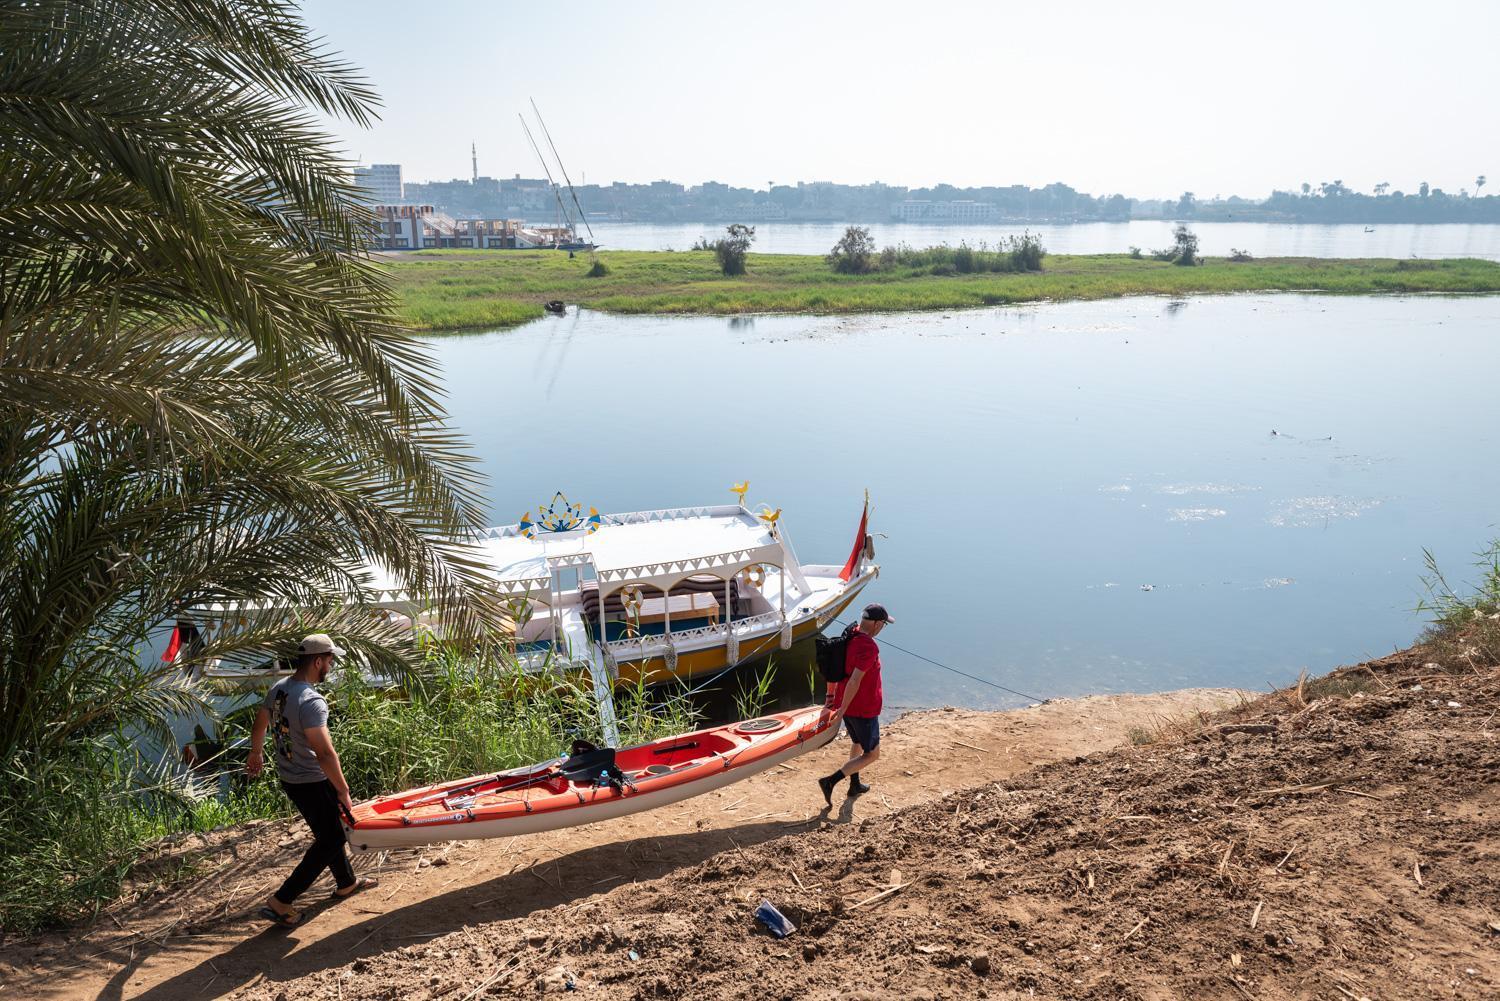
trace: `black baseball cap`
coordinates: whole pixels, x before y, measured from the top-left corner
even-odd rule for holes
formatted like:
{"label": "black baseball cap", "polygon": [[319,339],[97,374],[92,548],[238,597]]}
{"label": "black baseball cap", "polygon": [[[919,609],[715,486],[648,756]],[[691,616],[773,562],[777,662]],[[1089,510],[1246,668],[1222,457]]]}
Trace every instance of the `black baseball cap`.
{"label": "black baseball cap", "polygon": [[862,618],[877,621],[893,624],[895,620],[891,617],[883,605],[877,603],[873,603],[866,606],[862,614]]}

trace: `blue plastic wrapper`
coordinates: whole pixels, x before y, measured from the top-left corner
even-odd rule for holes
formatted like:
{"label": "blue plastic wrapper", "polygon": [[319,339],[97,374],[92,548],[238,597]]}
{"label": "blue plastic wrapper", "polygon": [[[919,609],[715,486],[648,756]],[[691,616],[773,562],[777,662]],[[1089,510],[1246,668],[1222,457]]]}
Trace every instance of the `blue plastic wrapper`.
{"label": "blue plastic wrapper", "polygon": [[762,900],[754,915],[755,919],[765,925],[774,937],[783,938],[796,931],[796,926],[788,919],[772,904],[766,900]]}

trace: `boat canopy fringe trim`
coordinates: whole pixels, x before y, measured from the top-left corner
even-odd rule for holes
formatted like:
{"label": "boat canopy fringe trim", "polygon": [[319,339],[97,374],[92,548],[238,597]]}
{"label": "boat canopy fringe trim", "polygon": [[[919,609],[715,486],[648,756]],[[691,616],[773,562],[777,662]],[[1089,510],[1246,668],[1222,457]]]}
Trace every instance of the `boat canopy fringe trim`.
{"label": "boat canopy fringe trim", "polygon": [[780,546],[772,546],[753,549],[741,549],[707,556],[645,564],[628,567],[597,571],[600,582],[619,582],[697,573],[727,567],[735,567],[735,573],[747,566],[767,562],[774,566],[779,566]]}

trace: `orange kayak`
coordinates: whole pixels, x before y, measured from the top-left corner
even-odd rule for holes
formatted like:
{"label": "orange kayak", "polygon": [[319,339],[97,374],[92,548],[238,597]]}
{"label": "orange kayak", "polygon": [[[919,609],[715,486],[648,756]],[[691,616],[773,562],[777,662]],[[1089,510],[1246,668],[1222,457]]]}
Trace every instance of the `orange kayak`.
{"label": "orange kayak", "polygon": [[378,798],[355,806],[352,825],[344,821],[351,846],[363,850],[536,833],[621,817],[673,803],[732,784],[832,741],[836,735],[826,708],[815,706],[665,738],[621,750],[604,749],[502,773],[471,777]]}

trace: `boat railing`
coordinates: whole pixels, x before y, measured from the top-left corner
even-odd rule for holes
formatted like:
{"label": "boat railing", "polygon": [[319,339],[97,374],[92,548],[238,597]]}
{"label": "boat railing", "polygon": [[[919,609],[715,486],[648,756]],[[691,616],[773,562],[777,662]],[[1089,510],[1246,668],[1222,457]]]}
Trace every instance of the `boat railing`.
{"label": "boat railing", "polygon": [[763,627],[778,627],[783,620],[780,611],[771,611],[735,620],[731,623],[724,623],[691,628],[665,634],[626,638],[610,641],[606,645],[611,654],[618,659],[629,660],[651,655],[669,644],[674,645],[700,639],[718,639],[727,636],[729,630],[743,637],[755,633]]}

